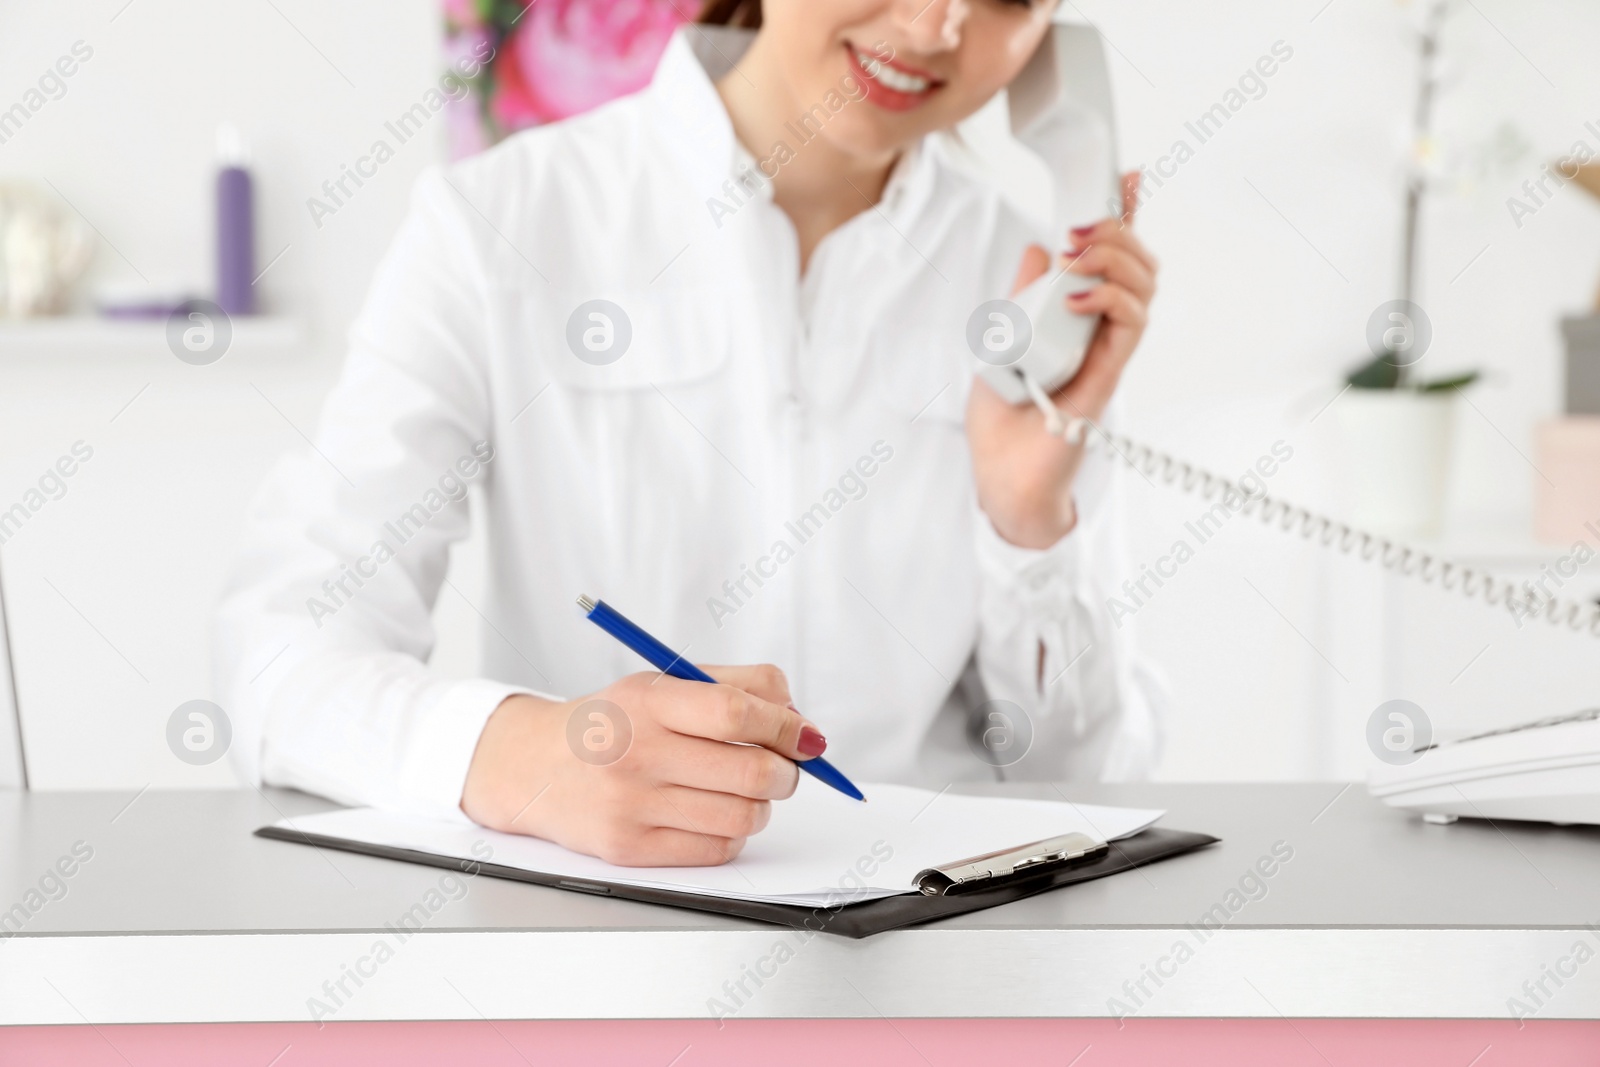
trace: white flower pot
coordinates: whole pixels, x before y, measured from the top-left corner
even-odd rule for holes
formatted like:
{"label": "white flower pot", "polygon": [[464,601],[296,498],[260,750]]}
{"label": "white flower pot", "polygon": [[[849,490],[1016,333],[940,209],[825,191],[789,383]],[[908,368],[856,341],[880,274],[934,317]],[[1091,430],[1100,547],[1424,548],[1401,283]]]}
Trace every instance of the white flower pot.
{"label": "white flower pot", "polygon": [[1341,439],[1341,470],[1347,509],[1343,517],[1352,525],[1397,538],[1430,538],[1441,534],[1451,460],[1457,399],[1454,392],[1420,393],[1413,390],[1379,390],[1351,388],[1332,405]]}

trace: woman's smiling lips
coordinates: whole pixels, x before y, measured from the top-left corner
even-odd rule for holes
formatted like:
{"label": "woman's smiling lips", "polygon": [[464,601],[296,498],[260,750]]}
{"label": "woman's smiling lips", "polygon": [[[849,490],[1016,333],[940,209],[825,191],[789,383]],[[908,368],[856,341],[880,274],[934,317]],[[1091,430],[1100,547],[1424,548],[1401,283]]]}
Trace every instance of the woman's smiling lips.
{"label": "woman's smiling lips", "polygon": [[846,42],[845,47],[848,63],[864,85],[866,99],[887,110],[906,111],[921,105],[945,83],[930,74],[883,58]]}

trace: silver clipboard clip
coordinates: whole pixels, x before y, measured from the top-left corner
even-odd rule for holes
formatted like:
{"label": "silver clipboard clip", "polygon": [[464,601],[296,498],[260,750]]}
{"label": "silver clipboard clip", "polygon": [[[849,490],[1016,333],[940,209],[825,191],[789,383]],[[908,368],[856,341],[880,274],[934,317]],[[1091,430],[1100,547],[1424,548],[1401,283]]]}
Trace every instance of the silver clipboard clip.
{"label": "silver clipboard clip", "polygon": [[922,894],[932,896],[952,895],[983,888],[993,880],[1019,874],[1029,875],[1091,859],[1107,851],[1108,844],[1082,833],[1074,832],[1044,840],[993,852],[944,866],[925,869],[917,874],[916,881]]}

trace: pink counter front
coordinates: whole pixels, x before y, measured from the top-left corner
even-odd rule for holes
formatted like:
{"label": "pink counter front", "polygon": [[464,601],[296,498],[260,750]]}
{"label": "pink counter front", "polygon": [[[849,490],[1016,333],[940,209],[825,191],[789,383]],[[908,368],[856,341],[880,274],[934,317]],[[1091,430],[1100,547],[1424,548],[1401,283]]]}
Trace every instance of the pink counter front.
{"label": "pink counter front", "polygon": [[221,1063],[265,1067],[352,1067],[359,1064],[412,1065],[458,1063],[486,1067],[568,1064],[670,1067],[815,1067],[819,1064],[869,1064],[873,1067],[939,1067],[1002,1062],[1090,1067],[1181,1064],[1187,1067],[1238,1067],[1242,1062],[1303,1067],[1501,1067],[1525,1064],[1543,1067],[1590,1067],[1600,1061],[1600,1023],[1587,1021],[1498,1021],[1270,1019],[1194,1020],[1105,1020],[832,1020],[640,1021],[628,1022],[542,1021],[289,1024],[226,1024],[193,1026],[23,1027],[0,1029],[0,1063],[44,1067],[208,1067]]}

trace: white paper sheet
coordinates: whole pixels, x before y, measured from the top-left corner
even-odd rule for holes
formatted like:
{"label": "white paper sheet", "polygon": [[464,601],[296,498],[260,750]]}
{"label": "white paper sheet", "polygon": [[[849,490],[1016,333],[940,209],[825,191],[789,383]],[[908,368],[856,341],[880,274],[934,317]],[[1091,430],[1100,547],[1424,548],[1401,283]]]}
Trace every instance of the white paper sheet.
{"label": "white paper sheet", "polygon": [[738,858],[720,867],[622,868],[539,839],[495,832],[477,826],[394,814],[367,808],[346,809],[281,821],[278,825],[294,831],[495,864],[552,875],[740,899],[809,905],[864,900],[915,891],[915,875],[923,869],[1071,832],[1109,841],[1129,836],[1155,823],[1165,812],[1052,801],[966,796],[884,784],[861,784],[869,803],[855,802],[816,782],[803,779],[795,797],[774,804],[770,826],[750,840]]}

